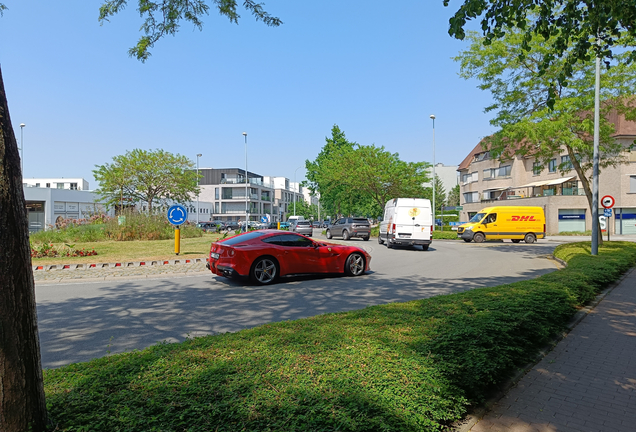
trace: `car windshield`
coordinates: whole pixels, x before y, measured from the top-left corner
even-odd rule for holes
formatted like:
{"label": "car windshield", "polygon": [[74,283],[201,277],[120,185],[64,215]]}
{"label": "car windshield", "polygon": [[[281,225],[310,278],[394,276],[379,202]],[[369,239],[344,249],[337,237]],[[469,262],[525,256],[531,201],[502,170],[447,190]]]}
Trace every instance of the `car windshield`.
{"label": "car windshield", "polygon": [[266,232],[260,231],[254,231],[244,234],[240,235],[221,241],[224,245],[233,245],[254,239],[267,234]]}
{"label": "car windshield", "polygon": [[481,221],[484,217],[487,214],[485,213],[478,213],[470,219],[469,222],[473,223],[477,223]]}
{"label": "car windshield", "polygon": [[354,218],[353,221],[353,223],[368,223],[368,220],[363,218]]}

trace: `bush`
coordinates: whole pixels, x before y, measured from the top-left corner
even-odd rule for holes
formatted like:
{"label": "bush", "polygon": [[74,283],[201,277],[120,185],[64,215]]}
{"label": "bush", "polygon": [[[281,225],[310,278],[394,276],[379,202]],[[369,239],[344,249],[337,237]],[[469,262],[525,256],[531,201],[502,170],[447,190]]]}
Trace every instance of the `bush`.
{"label": "bush", "polygon": [[32,246],[31,249],[31,258],[58,257],[74,257],[93,256],[98,254],[94,249],[90,250],[86,250],[85,248],[77,249],[72,245],[67,244],[62,248],[58,248],[51,244],[44,243],[36,247]]}
{"label": "bush", "polygon": [[119,430],[272,431],[340,430],[345,431],[440,431],[466,414],[469,406],[478,403],[521,366],[534,359],[538,349],[565,328],[578,306],[636,263],[636,244],[624,242],[605,243],[598,256],[589,256],[589,242],[557,246],[554,255],[569,262],[568,267],[532,280],[421,300],[370,307],[361,310],[269,324],[238,332],[192,339],[180,344],[160,344],[141,351],[107,357],[44,372],[48,412],[61,431],[80,430],[105,431]]}

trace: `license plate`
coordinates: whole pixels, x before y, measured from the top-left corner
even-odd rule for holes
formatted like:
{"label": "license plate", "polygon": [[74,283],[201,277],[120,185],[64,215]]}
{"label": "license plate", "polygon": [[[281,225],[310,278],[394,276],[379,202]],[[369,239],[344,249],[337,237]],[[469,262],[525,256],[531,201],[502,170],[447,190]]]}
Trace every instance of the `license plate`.
{"label": "license plate", "polygon": [[211,253],[210,255],[212,259],[218,259],[220,255],[217,253]]}

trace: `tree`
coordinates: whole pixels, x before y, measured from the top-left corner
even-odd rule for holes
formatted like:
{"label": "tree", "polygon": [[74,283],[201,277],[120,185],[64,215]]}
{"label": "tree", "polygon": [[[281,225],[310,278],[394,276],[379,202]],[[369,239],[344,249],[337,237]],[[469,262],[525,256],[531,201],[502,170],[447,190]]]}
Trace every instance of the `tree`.
{"label": "tree", "polygon": [[148,206],[148,211],[152,213],[153,205],[155,201],[159,200],[183,203],[190,201],[193,194],[198,196],[197,174],[194,170],[194,163],[184,156],[178,154],[174,155],[163,150],[150,151],[135,149],[123,155],[114,156],[112,164],[105,164],[97,167],[93,172],[96,180],[101,184],[96,192],[105,199],[106,203],[111,206],[116,203],[122,201],[124,197],[135,202],[145,202]]}
{"label": "tree", "polygon": [[[436,194],[435,205],[436,209],[435,210],[434,215],[438,215],[443,213],[442,207],[446,205],[446,192],[442,181],[439,176],[435,175],[434,185],[435,189],[435,196]],[[432,201],[432,187],[427,187],[425,191],[424,197]]]}
{"label": "tree", "polygon": [[340,211],[330,213],[331,205],[336,204],[339,210],[349,209],[345,214],[360,214],[377,216],[381,214],[387,201],[392,198],[401,197],[423,197],[425,192],[422,184],[427,182],[427,164],[422,162],[418,163],[409,163],[402,161],[397,153],[389,153],[384,147],[366,146],[346,141],[342,132],[334,125],[333,134],[340,139],[328,140],[315,162],[306,161],[307,177],[311,189],[320,193],[322,203],[326,203],[327,213],[336,214],[344,214]]}
{"label": "tree", "polygon": [[[304,200],[300,200],[295,203],[295,213],[297,215],[303,216],[307,220],[318,220],[318,207],[314,204],[309,204]],[[292,203],[289,209],[293,211],[294,207],[294,204]]]}
{"label": "tree", "polygon": [[[591,175],[593,163],[593,144],[594,70],[582,64],[575,65],[567,87],[563,85],[552,90],[551,81],[567,66],[565,59],[558,63],[554,63],[540,76],[541,60],[552,48],[552,42],[536,38],[528,42],[522,31],[509,29],[503,38],[484,46],[483,39],[474,34],[468,35],[472,42],[470,48],[455,59],[461,62],[461,76],[480,80],[480,88],[490,91],[495,102],[485,111],[496,111],[492,124],[501,128],[499,132],[484,140],[485,147],[491,151],[491,156],[508,161],[514,154],[534,156],[539,163],[544,166],[565,149],[570,157],[559,165],[559,171],[566,172],[573,168],[581,181],[591,210],[592,206]],[[623,162],[622,145],[611,138],[616,129],[607,117],[613,112],[621,114],[630,120],[636,119],[636,110],[632,97],[636,90],[636,64],[625,61],[630,54],[626,51],[616,56],[617,63],[603,73],[602,81],[600,134],[599,139],[600,168],[613,167]],[[547,103],[547,94],[555,91],[555,103],[551,108]],[[531,49],[526,56],[519,56],[520,52],[526,50],[526,45]],[[631,46],[632,40],[620,40],[626,45]]]}
{"label": "tree", "polygon": [[318,156],[314,161],[306,160],[305,164],[306,170],[306,181],[302,184],[307,187],[314,193],[319,193],[321,197],[320,200],[326,214],[334,214],[339,215],[352,213],[358,198],[350,196],[344,186],[331,177],[328,171],[327,165],[330,160],[348,149],[352,149],[355,144],[347,140],[343,131],[335,124],[331,131],[331,138],[325,137],[326,142]]}
{"label": "tree", "polygon": [[4,432],[33,430],[40,431],[45,429],[47,420],[36,313],[34,283],[31,262],[27,214],[22,184],[22,177],[17,143],[11,123],[1,72],[0,70],[0,430]]}
{"label": "tree", "polygon": [[[534,39],[550,41],[549,49],[542,53],[537,66],[538,74],[541,75],[556,64],[562,65],[552,80],[560,86],[566,86],[569,79],[574,75],[577,63],[588,63],[593,56],[605,59],[613,59],[615,51],[621,53],[620,40],[626,36],[636,39],[636,2],[630,1],[602,0],[593,1],[561,0],[464,0],[463,4],[450,20],[449,35],[462,40],[467,34],[464,28],[469,20],[481,17],[481,26],[484,44],[488,45],[503,38],[512,31],[522,35],[521,57],[532,51],[531,43]],[[636,59],[636,51],[629,49],[625,61],[632,61]],[[553,92],[547,102],[550,107],[555,103]],[[444,0],[444,5],[448,6],[451,0]],[[556,91],[556,85],[552,83],[552,89]]]}
{"label": "tree", "polygon": [[[2,76],[0,71],[0,300],[0,432],[45,431],[47,421],[35,307],[35,294],[28,236],[28,224],[18,149],[11,123]],[[233,0],[163,0],[159,2],[138,0],[140,15],[147,17],[143,27],[146,34],[129,53],[142,61],[148,60],[149,50],[158,39],[167,34],[173,34],[178,30],[180,21],[184,19],[191,22],[196,26],[201,27],[200,17],[208,12],[207,2],[217,6],[220,13],[236,23],[240,17],[237,12],[237,3]],[[243,6],[258,19],[271,26],[279,26],[282,22],[266,13],[261,5],[249,0],[244,0]],[[126,6],[127,0],[108,0],[100,8],[100,18],[103,22]],[[7,8],[0,2],[0,17]]]}
{"label": "tree", "polygon": [[447,205],[450,206],[459,206],[460,204],[460,187],[458,183],[457,185],[452,188],[449,192],[447,200]]}

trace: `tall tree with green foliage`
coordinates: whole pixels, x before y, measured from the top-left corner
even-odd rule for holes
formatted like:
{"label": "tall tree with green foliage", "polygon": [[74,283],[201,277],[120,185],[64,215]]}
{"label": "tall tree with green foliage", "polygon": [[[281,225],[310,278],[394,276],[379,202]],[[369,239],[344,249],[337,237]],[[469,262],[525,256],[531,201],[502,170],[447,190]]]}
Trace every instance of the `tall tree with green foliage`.
{"label": "tall tree with green foliage", "polygon": [[[598,0],[464,0],[459,9],[450,20],[449,35],[462,40],[467,34],[465,28],[469,20],[480,19],[484,45],[489,45],[513,33],[520,34],[522,39],[518,54],[521,58],[534,51],[533,42],[549,41],[549,48],[543,51],[539,56],[535,55],[537,76],[542,76],[551,69],[553,73],[550,85],[550,92],[546,101],[551,108],[556,101],[558,87],[567,86],[571,78],[577,74],[578,64],[589,64],[591,59],[597,57],[607,60],[607,66],[617,53],[626,53],[624,61],[631,62],[636,60],[636,52],[632,47],[626,48],[620,46],[625,37],[636,39],[636,1]],[[450,4],[451,0],[443,0],[445,7]],[[560,66],[555,70],[554,65]]]}
{"label": "tall tree with green foliage", "polygon": [[322,203],[326,209],[326,214],[353,214],[377,216],[381,215],[385,204],[389,199],[399,197],[423,197],[425,193],[423,185],[428,179],[426,168],[430,165],[423,162],[417,163],[409,163],[402,161],[397,153],[391,153],[383,147],[367,146],[349,142],[344,137],[344,133],[335,125],[332,131],[332,139],[328,139],[326,144],[315,161],[306,161],[308,186],[314,191],[320,193]]}
{"label": "tall tree with green foliage", "polygon": [[[10,119],[6,93],[0,71],[0,288],[0,432],[40,432],[46,429],[47,419],[35,305],[35,294],[30,252],[27,214],[22,185],[22,175],[17,143]],[[182,21],[189,22],[200,28],[202,16],[208,14],[210,4],[234,23],[238,22],[237,2],[233,0],[164,0],[160,1],[134,0],[141,16],[146,19],[142,28],[145,34],[130,51],[131,55],[142,61],[148,60],[150,48],[163,36],[176,33]],[[257,19],[270,26],[279,26],[281,21],[265,12],[261,4],[245,0],[242,6]],[[104,2],[100,10],[100,19],[104,22],[127,6],[127,0],[109,0]],[[0,2],[0,17],[8,9]]]}
{"label": "tall tree with green foliage", "polygon": [[153,205],[158,201],[165,202],[169,200],[180,203],[184,203],[192,200],[192,196],[198,195],[199,191],[194,162],[182,155],[169,153],[163,150],[150,151],[135,149],[123,155],[114,156],[112,164],[98,165],[93,172],[95,179],[101,184],[97,192],[108,205],[112,206],[118,203],[124,196],[128,201],[147,203],[149,213],[153,212]]}
{"label": "tall tree with green foliage", "polygon": [[[476,78],[480,81],[480,88],[491,92],[494,103],[485,110],[496,112],[491,124],[502,129],[484,141],[492,156],[504,161],[512,158],[514,154],[534,156],[544,167],[550,160],[559,156],[565,148],[570,159],[559,164],[559,169],[563,174],[573,168],[581,181],[591,210],[592,206],[591,178],[593,165],[594,93],[594,71],[592,67],[576,64],[567,86],[556,87],[556,100],[551,108],[547,102],[553,80],[566,66],[565,61],[554,63],[540,74],[541,60],[552,48],[552,42],[535,38],[527,42],[522,31],[509,29],[503,37],[485,44],[482,38],[473,33],[469,35],[471,42],[470,48],[455,58],[461,65],[461,76],[467,79]],[[610,113],[619,113],[631,120],[636,119],[636,109],[632,102],[632,95],[636,94],[636,64],[627,62],[629,51],[616,55],[616,64],[602,74],[600,141],[599,147],[600,168],[614,167],[624,161],[623,146],[612,137],[616,127],[608,119]],[[633,46],[633,39],[620,40],[627,46]],[[527,46],[531,48],[524,56],[519,55]]]}
{"label": "tall tree with green foliage", "polygon": [[460,206],[460,187],[458,183],[457,185],[452,188],[449,192],[447,200],[447,205],[450,206]]}
{"label": "tall tree with green foliage", "polygon": [[306,160],[305,164],[306,172],[306,180],[304,183],[312,192],[320,194],[320,201],[326,214],[338,215],[351,213],[359,197],[350,197],[345,187],[333,178],[328,170],[327,164],[333,158],[353,148],[355,143],[347,141],[344,131],[340,130],[339,125],[333,125],[331,132],[331,137],[325,137],[325,144],[317,157],[314,161]]}

